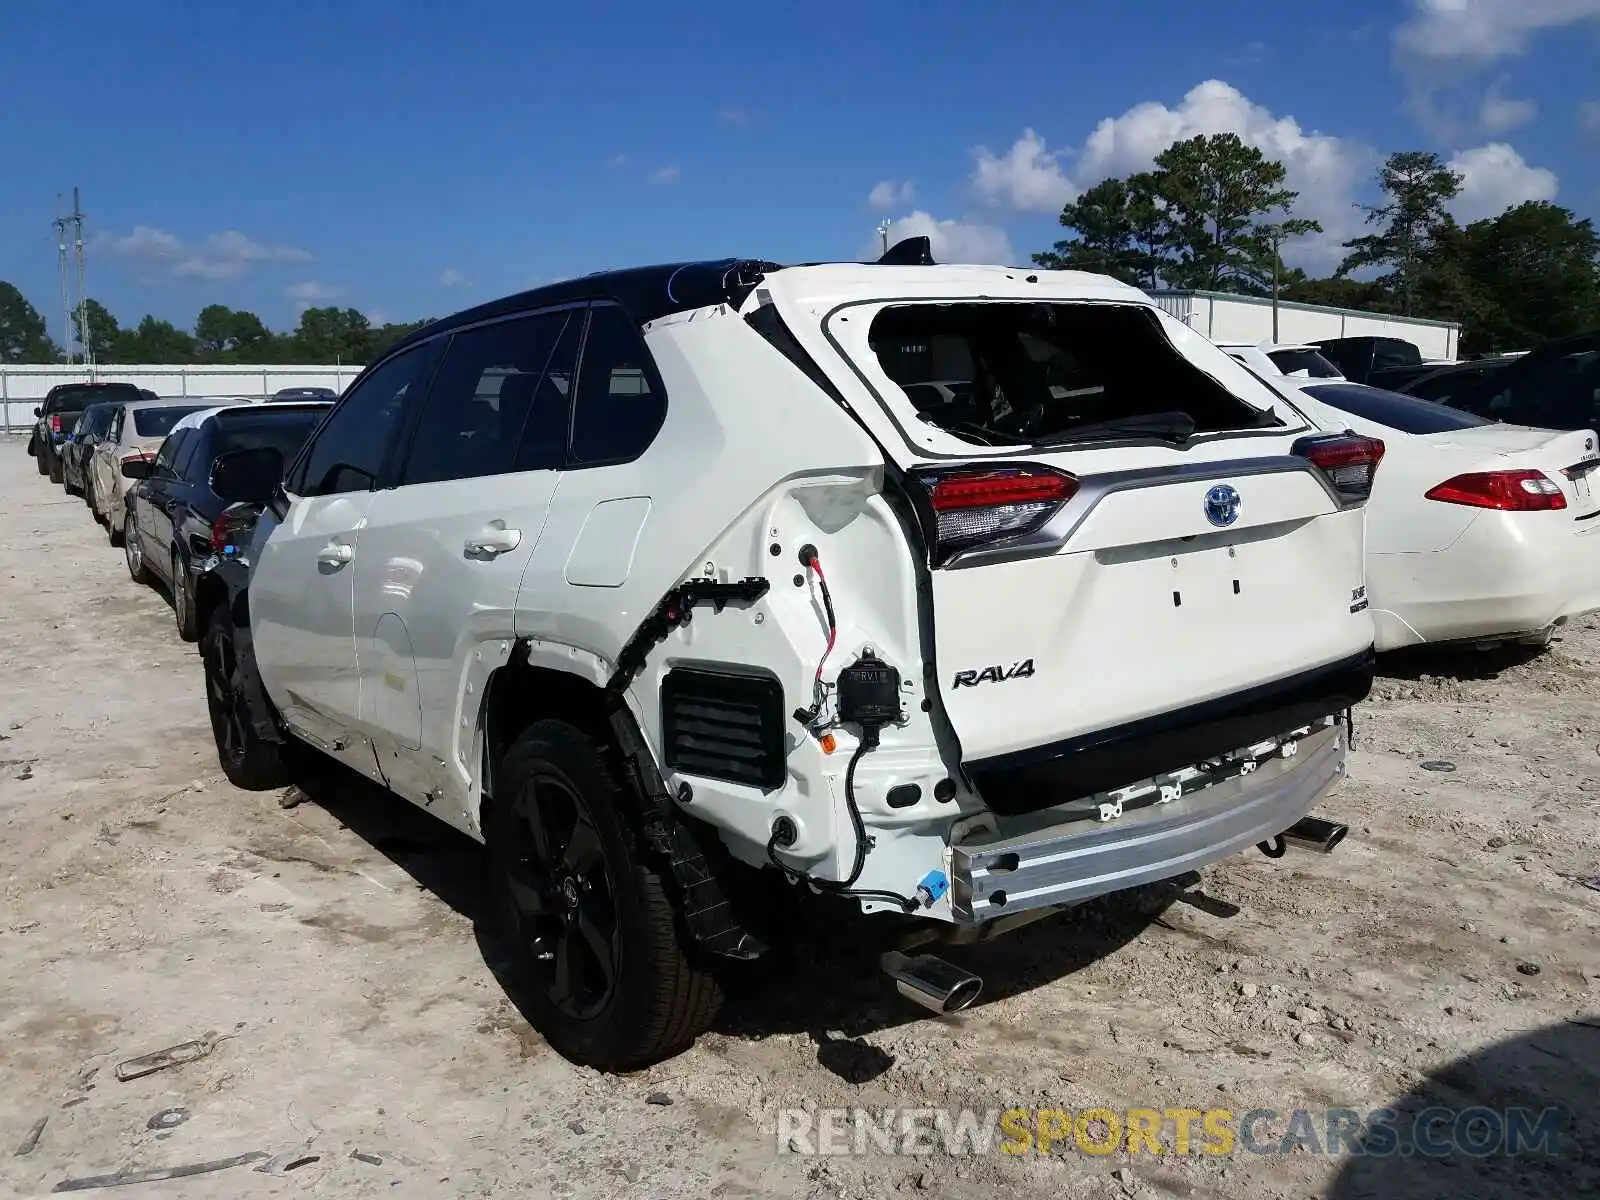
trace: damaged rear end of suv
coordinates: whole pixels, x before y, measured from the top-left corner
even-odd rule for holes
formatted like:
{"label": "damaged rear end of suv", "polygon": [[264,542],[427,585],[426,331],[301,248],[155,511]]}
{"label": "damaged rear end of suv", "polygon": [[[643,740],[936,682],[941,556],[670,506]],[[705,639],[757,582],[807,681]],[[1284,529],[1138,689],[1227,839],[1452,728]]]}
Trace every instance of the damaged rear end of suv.
{"label": "damaged rear end of suv", "polygon": [[[867,453],[792,474],[702,557],[728,578],[776,575],[762,604],[777,613],[782,650],[762,657],[718,619],[657,655],[659,730],[669,789],[687,787],[737,857],[774,866],[807,887],[941,923],[909,941],[973,941],[1112,891],[1170,878],[1257,844],[1276,857],[1288,841],[1331,851],[1345,830],[1309,814],[1343,772],[1349,709],[1369,692],[1375,662],[1363,574],[1364,507],[1384,450],[1381,441],[1317,429],[1244,369],[1133,290],[1101,276],[926,264],[798,267],[765,273],[736,311],[773,354],[700,369],[707,393],[754,396],[807,385],[819,403],[811,421],[866,436]],[[977,994],[977,980],[926,954],[891,953],[883,964],[908,996],[939,1012],[960,1008]],[[786,747],[759,795],[737,783],[736,716],[752,720],[752,743]],[[776,700],[719,708],[712,692],[768,672],[795,704],[784,717]],[[680,321],[653,327],[651,345],[677,340]]]}
{"label": "damaged rear end of suv", "polygon": [[[1258,844],[1275,856],[1291,841],[1332,849],[1344,829],[1310,814],[1343,771],[1349,710],[1371,687],[1373,629],[1363,582],[1364,511],[1383,443],[1316,428],[1250,372],[1131,288],[1099,275],[933,264],[921,239],[870,263],[797,265],[736,259],[598,274],[495,301],[424,328],[366,369],[291,466],[253,551],[246,608],[251,645],[211,670],[222,693],[246,697],[244,756],[283,757],[258,739],[316,746],[483,842],[534,1022],[559,1053],[609,1070],[636,1067],[683,1049],[712,1021],[727,960],[759,957],[774,934],[747,918],[752,872],[913,924],[882,964],[904,994],[938,1013],[971,1004],[981,982],[928,951],[984,938],[1105,894],[1179,875]],[[345,430],[379,419],[393,432],[358,461]]]}

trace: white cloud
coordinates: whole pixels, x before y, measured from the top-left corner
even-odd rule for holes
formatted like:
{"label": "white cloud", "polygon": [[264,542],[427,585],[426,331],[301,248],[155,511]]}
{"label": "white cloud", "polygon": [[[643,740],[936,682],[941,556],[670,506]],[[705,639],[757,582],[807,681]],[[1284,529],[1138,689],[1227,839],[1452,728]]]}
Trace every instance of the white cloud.
{"label": "white cloud", "polygon": [[614,154],[608,162],[608,166],[613,169],[618,169],[625,166],[629,163],[630,159],[629,155],[622,153]]}
{"label": "white cloud", "polygon": [[[888,241],[891,246],[905,238],[926,236],[930,238],[933,258],[940,263],[994,264],[1013,264],[1015,256],[1006,233],[996,226],[948,219],[941,221],[921,209],[891,221],[888,230]],[[881,247],[874,242],[871,256],[875,257]]]}
{"label": "white cloud", "polygon": [[748,125],[753,118],[753,114],[748,108],[738,105],[728,105],[719,110],[719,119],[725,124],[740,127]]}
{"label": "white cloud", "polygon": [[668,185],[677,183],[681,178],[681,170],[676,166],[663,166],[652,171],[649,175],[650,182],[657,184]]}
{"label": "white cloud", "polygon": [[[1014,207],[1050,212],[1060,204],[1045,205],[1045,198],[1069,197],[1105,179],[1150,168],[1156,156],[1176,142],[1196,136],[1231,132],[1286,167],[1288,188],[1299,192],[1294,214],[1319,220],[1325,232],[1285,245],[1285,258],[1310,270],[1330,270],[1343,254],[1340,243],[1359,232],[1360,214],[1352,207],[1357,187],[1377,163],[1374,151],[1358,142],[1303,129],[1293,116],[1277,116],[1227,83],[1213,78],[1190,89],[1176,107],[1150,100],[1099,122],[1075,155],[1047,155],[1042,137],[1027,129],[1004,160],[981,156],[972,181],[981,195],[1006,194],[1000,180],[1017,180],[1009,194],[1036,197],[1038,203]],[[1064,156],[1072,159],[1070,174],[1061,169]]]}
{"label": "white cloud", "polygon": [[168,231],[139,224],[128,235],[102,235],[95,239],[94,246],[113,257],[132,263],[143,277],[210,282],[242,278],[256,264],[306,263],[314,260],[311,253],[299,247],[263,244],[238,231],[215,232],[196,244],[187,243]]}
{"label": "white cloud", "polygon": [[445,268],[438,276],[438,285],[444,288],[451,288],[459,286],[467,282],[465,274],[457,268]]}
{"label": "white cloud", "polygon": [[1011,208],[1017,211],[1055,214],[1079,192],[1062,170],[1059,153],[1048,152],[1044,139],[1031,128],[1027,128],[1003,156],[997,156],[985,147],[978,147],[973,152],[976,161],[972,182],[977,194],[987,203]]}
{"label": "white cloud", "polygon": [[344,294],[344,289],[315,280],[310,280],[288,285],[282,293],[302,309],[337,299]]}
{"label": "white cloud", "polygon": [[1503,91],[1505,80],[1497,80],[1488,90],[1483,99],[1480,109],[1480,123],[1484,131],[1492,135],[1506,133],[1525,124],[1537,115],[1537,103],[1531,99],[1507,97]]}
{"label": "white cloud", "polygon": [[874,209],[885,211],[910,204],[914,198],[914,183],[910,180],[899,182],[887,180],[878,183],[871,190],[868,196],[868,205]]}
{"label": "white cloud", "polygon": [[1530,166],[1515,149],[1506,143],[1495,142],[1457,153],[1447,164],[1463,177],[1461,192],[1450,206],[1452,213],[1463,223],[1496,216],[1507,209],[1527,201],[1552,200],[1557,193],[1558,178],[1551,170]]}
{"label": "white cloud", "polygon": [[1413,15],[1396,30],[1395,43],[1403,55],[1417,62],[1451,62],[1484,63],[1524,53],[1532,36],[1541,32],[1600,19],[1600,0],[1409,0]]}
{"label": "white cloud", "polygon": [[1579,106],[1577,117],[1579,130],[1587,138],[1600,143],[1600,101],[1588,101]]}

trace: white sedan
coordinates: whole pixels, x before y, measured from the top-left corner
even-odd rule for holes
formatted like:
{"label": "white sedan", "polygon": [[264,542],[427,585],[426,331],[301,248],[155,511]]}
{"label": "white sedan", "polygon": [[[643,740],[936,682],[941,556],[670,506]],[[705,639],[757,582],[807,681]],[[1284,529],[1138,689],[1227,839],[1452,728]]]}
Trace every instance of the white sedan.
{"label": "white sedan", "polygon": [[1548,642],[1554,630],[1576,615],[1600,608],[1600,454],[1595,430],[1563,432],[1503,424],[1412,397],[1341,380],[1280,377],[1272,380],[1315,423],[1327,429],[1347,429],[1383,440],[1386,449],[1367,510],[1367,586],[1380,652],[1425,643]]}

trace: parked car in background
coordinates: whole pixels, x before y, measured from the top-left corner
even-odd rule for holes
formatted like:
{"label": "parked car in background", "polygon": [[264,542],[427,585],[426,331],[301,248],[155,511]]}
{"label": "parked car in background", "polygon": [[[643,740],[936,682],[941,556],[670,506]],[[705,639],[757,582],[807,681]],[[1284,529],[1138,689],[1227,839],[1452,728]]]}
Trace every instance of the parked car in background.
{"label": "parked car in background", "polygon": [[1470,394],[1483,382],[1519,360],[1520,355],[1501,355],[1469,360],[1437,367],[1398,386],[1395,390],[1427,400],[1449,405],[1455,397]]}
{"label": "parked car in background", "polygon": [[1301,379],[1278,381],[1299,390],[1293,402],[1324,429],[1346,428],[1383,441],[1387,451],[1367,509],[1367,588],[1380,652],[1427,643],[1466,642],[1482,646],[1511,641],[1543,646],[1570,619],[1600,608],[1600,444],[1594,428],[1565,432],[1505,424],[1408,395],[1348,382]]}
{"label": "parked car in background", "polygon": [[266,448],[277,454],[278,467],[294,455],[328,409],[330,403],[282,403],[271,406],[237,405],[201,410],[179,420],[152,459],[129,458],[120,468],[125,478],[132,480],[121,516],[124,548],[131,577],[140,582],[158,581],[169,587],[179,636],[189,642],[198,638],[194,582],[212,566],[227,544],[218,520],[226,507],[240,497],[218,493],[213,476],[214,466],[226,456]]}
{"label": "parked car in background", "polygon": [[121,544],[126,491],[130,480],[121,472],[124,464],[135,459],[147,459],[154,455],[175,423],[184,416],[202,409],[246,402],[242,401],[192,401],[159,399],[121,405],[106,435],[97,445],[90,461],[88,495],[94,516],[105,524],[109,540],[114,547]]}
{"label": "parked car in background", "polygon": [[1339,369],[1326,359],[1315,345],[1278,344],[1265,341],[1260,343],[1216,343],[1225,353],[1248,366],[1258,374],[1270,377],[1276,375],[1338,380],[1344,378]]}
{"label": "parked car in background", "polygon": [[[1364,600],[1363,511],[1383,447],[1365,436],[1323,432],[1273,390],[1131,286],[1083,273],[933,266],[922,238],[872,265],[725,261],[602,273],[499,300],[425,327],[368,366],[302,448],[260,519],[239,604],[209,604],[201,651],[220,763],[239,786],[281,786],[300,747],[336,758],[489,845],[487,865],[535,1026],[561,1054],[608,1069],[633,1068],[686,1048],[716,1013],[716,957],[751,958],[764,948],[725,899],[742,885],[734,860],[875,912],[921,917],[929,938],[983,936],[1091,897],[1174,875],[1278,837],[1332,848],[1344,829],[1304,818],[1343,772],[1343,715],[1371,686],[1373,632]],[[981,981],[930,954],[884,958],[901,991],[941,1013],[969,1004]]]}
{"label": "parked car in background", "polygon": [[109,402],[96,402],[88,407],[78,418],[59,451],[62,468],[62,484],[67,494],[85,494],[89,460],[95,446],[106,434],[114,417],[117,405]]}
{"label": "parked car in background", "polygon": [[271,398],[273,403],[319,400],[331,401],[337,399],[338,394],[332,388],[310,386],[306,387],[295,387],[279,389]]}
{"label": "parked car in background", "polygon": [[1351,381],[1389,389],[1395,389],[1445,364],[1425,361],[1416,345],[1401,338],[1374,336],[1360,336],[1320,340],[1314,343],[1323,356],[1334,365],[1342,376]]}
{"label": "parked car in background", "polygon": [[62,483],[60,448],[78,418],[89,405],[98,401],[141,402],[156,401],[155,394],[132,384],[113,382],[84,382],[56,385],[50,389],[42,403],[34,411],[37,420],[28,444],[30,453],[35,457],[39,474],[49,476],[53,482]]}
{"label": "parked car in background", "polygon": [[1600,424],[1600,329],[1550,343],[1521,357],[1449,400],[1453,407],[1502,421],[1562,430],[1587,429]]}

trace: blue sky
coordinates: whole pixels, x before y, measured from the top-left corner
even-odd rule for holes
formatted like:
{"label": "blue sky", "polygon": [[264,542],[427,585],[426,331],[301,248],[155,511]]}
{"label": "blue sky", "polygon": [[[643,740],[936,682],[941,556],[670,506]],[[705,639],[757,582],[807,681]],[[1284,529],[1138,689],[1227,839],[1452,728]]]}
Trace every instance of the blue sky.
{"label": "blue sky", "polygon": [[148,310],[185,326],[210,301],[254,310],[277,329],[291,327],[306,302],[350,304],[383,321],[436,315],[547,280],[632,263],[735,254],[790,260],[859,256],[875,244],[878,221],[893,220],[895,234],[930,232],[945,259],[1018,261],[1054,240],[1060,204],[1100,178],[1141,168],[1172,139],[1231,128],[1288,163],[1304,211],[1329,227],[1288,253],[1314,271],[1335,263],[1381,154],[1400,147],[1438,150],[1468,175],[1459,215],[1470,220],[1526,198],[1553,198],[1587,215],[1600,215],[1600,0],[1348,0],[1341,5],[1167,2],[1064,4],[1035,0],[740,4],[438,4],[364,0],[206,8],[173,0],[80,0],[72,6],[13,5],[5,18],[0,135],[0,270],[49,317],[60,308],[51,221],[57,192],[81,186],[90,229],[89,291],[128,324]]}

